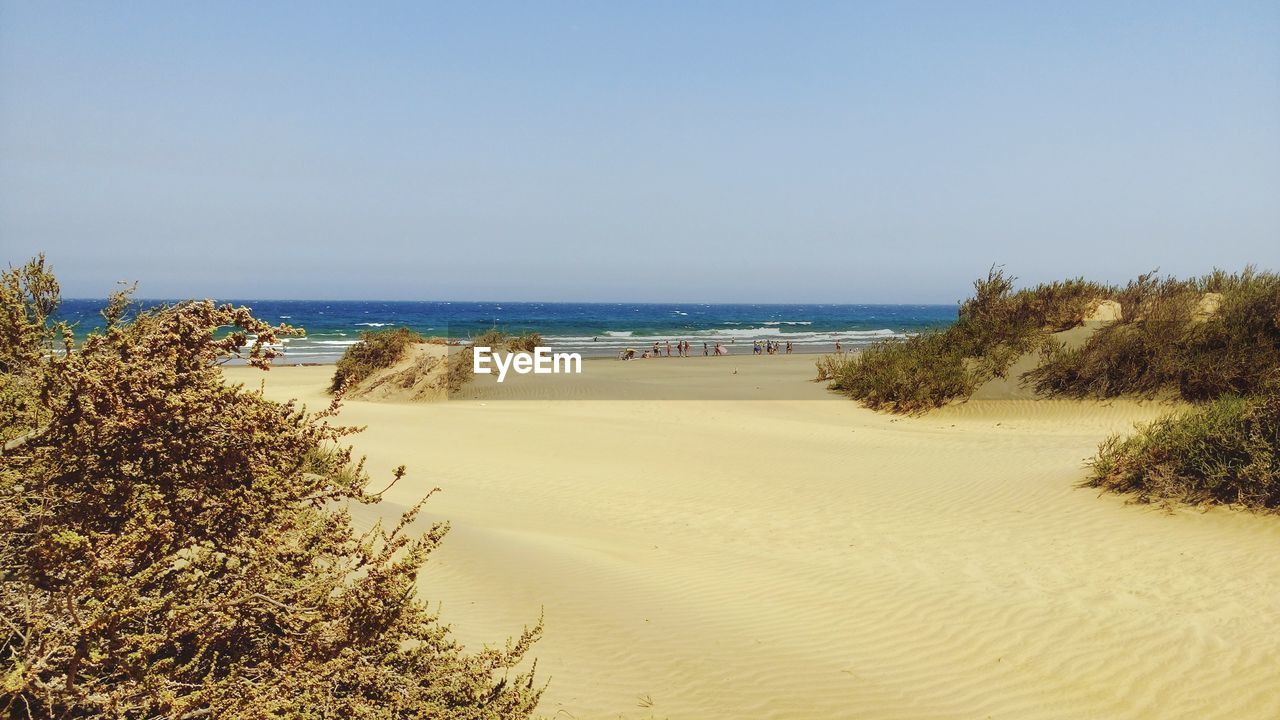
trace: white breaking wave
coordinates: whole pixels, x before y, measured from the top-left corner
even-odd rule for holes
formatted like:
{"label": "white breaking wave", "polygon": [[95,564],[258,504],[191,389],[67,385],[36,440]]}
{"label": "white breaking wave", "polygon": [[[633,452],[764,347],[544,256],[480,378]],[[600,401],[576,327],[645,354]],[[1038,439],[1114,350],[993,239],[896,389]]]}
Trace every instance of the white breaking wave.
{"label": "white breaking wave", "polygon": [[692,331],[687,333],[646,336],[621,335],[581,336],[543,336],[547,346],[563,349],[601,350],[630,348],[643,349],[652,346],[655,342],[664,347],[667,341],[674,343],[683,339],[695,344],[705,342],[713,346],[716,342],[739,345],[748,344],[754,340],[772,340],[780,342],[791,342],[797,346],[833,345],[837,341],[852,345],[863,345],[882,340],[897,337],[906,337],[908,333],[899,333],[888,329],[782,333],[777,327],[771,328],[739,328]]}
{"label": "white breaking wave", "polygon": [[[912,334],[888,329],[861,330],[797,331],[783,332],[778,325],[788,321],[772,321],[759,327],[727,327],[658,335],[635,336],[635,330],[609,330],[595,336],[587,335],[544,336],[543,344],[556,350],[581,352],[586,356],[614,356],[621,350],[631,348],[640,351],[651,348],[656,342],[664,352],[668,341],[673,345],[680,340],[688,340],[693,346],[694,354],[698,354],[703,343],[711,347],[720,342],[733,353],[750,352],[752,340],[771,340],[781,343],[791,342],[798,352],[822,353],[832,351],[837,340],[850,350],[886,339],[907,337]],[[289,338],[287,348],[277,344],[277,349],[286,350],[285,361],[332,361],[337,359],[346,348],[358,342],[355,338],[335,339],[332,335],[325,339]]]}
{"label": "white breaking wave", "polygon": [[781,335],[781,330],[777,327],[763,327],[761,328],[744,328],[714,329],[693,331],[689,334],[701,337],[760,337],[768,335]]}

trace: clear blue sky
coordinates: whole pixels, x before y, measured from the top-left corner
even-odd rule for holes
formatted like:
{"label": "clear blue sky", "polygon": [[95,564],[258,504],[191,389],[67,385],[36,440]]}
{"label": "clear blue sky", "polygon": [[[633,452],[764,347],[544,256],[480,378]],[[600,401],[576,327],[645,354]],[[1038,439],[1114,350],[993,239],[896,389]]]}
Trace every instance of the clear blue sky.
{"label": "clear blue sky", "polygon": [[0,261],[14,262],[47,250],[69,296],[103,296],[119,279],[139,279],[144,296],[802,302],[952,302],[994,261],[1028,282],[1077,275],[1116,281],[1155,267],[1180,275],[1251,263],[1280,270],[1280,3],[913,3],[61,3],[0,2]]}

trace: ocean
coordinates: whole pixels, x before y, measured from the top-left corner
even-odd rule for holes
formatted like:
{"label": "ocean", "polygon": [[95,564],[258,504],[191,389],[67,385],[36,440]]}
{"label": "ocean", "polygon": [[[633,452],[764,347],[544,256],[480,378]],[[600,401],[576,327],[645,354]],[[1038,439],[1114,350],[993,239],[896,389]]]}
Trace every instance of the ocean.
{"label": "ocean", "polygon": [[[732,353],[747,352],[754,340],[791,341],[797,353],[831,352],[838,340],[845,349],[855,349],[886,338],[901,337],[953,323],[958,309],[953,305],[745,304],[542,303],[520,302],[231,300],[227,302],[251,307],[260,319],[304,328],[306,336],[285,338],[283,363],[333,362],[366,331],[404,326],[429,336],[465,339],[494,327],[513,333],[536,331],[544,336],[544,344],[557,350],[581,352],[585,356],[615,356],[627,347],[642,351],[657,342],[688,340],[699,355],[702,343],[724,343]],[[99,311],[105,300],[64,299],[59,316],[73,323],[78,337],[102,326]],[[166,304],[165,300],[140,300],[143,306]]]}

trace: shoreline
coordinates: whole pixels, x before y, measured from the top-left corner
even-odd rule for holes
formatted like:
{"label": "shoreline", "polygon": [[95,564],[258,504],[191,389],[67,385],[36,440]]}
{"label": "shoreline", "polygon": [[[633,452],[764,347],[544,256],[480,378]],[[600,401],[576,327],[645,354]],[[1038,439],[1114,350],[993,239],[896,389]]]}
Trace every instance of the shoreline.
{"label": "shoreline", "polygon": [[[716,360],[723,361],[740,360],[746,358],[756,358],[764,360],[801,356],[815,360],[824,356],[835,354],[835,350],[804,352],[796,351],[789,354],[781,352],[771,356],[766,354],[755,356],[748,345],[748,352],[721,356],[693,354],[687,357],[681,357],[677,355],[643,358],[638,355],[630,360],[623,360],[615,356],[589,355],[582,355],[583,364],[613,362],[621,363],[642,362],[650,360]],[[303,367],[335,367],[341,356],[336,356],[332,359],[289,362],[287,355],[282,355],[271,362],[272,367],[282,368]],[[238,360],[230,367],[239,367],[244,365],[243,361]],[[843,354],[856,354],[858,350],[843,350]],[[461,345],[450,343],[449,347],[461,347]],[[742,346],[732,346],[736,349]]]}
{"label": "shoreline", "polygon": [[[703,355],[700,347],[695,353],[691,348],[689,357],[682,358],[675,354],[669,356],[665,355],[665,345],[660,348],[663,354],[658,357],[642,358],[641,354],[646,351],[651,351],[652,343],[648,345],[636,344],[625,346],[611,347],[608,352],[591,352],[578,346],[568,346],[552,344],[542,345],[555,352],[578,352],[584,361],[621,360],[619,354],[628,347],[636,351],[636,356],[631,360],[656,359],[692,359],[702,357],[718,357],[713,355]],[[342,352],[313,357],[307,353],[308,359],[291,361],[288,358],[288,348],[286,344],[285,353],[273,363],[283,367],[323,365],[334,365],[342,356]],[[800,355],[816,358],[837,353],[833,346],[826,346],[822,349],[818,349],[811,345],[796,345],[791,355]],[[720,356],[720,359],[750,357],[754,356],[751,343],[722,344],[729,354]],[[841,352],[855,353],[869,345],[866,344],[854,344],[844,348]],[[469,343],[465,341],[450,340],[445,343],[448,347],[461,347]],[[779,351],[771,356],[763,352],[760,357],[776,357],[788,355],[783,351]],[[709,346],[708,351],[714,351],[714,343]]]}

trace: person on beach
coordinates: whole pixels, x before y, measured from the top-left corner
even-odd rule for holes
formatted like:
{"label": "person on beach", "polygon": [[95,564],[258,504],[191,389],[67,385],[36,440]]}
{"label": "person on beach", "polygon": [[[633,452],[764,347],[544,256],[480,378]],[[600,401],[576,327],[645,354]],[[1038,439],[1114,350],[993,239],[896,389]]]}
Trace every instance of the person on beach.
{"label": "person on beach", "polygon": [[671,357],[672,346],[668,339],[665,343],[666,356]]}
{"label": "person on beach", "polygon": [[842,347],[841,343],[838,339],[835,344],[835,351],[838,353],[842,352]]}
{"label": "person on beach", "polygon": [[653,345],[652,356],[657,357],[660,355],[659,342],[655,341]]}
{"label": "person on beach", "polygon": [[760,355],[761,350],[760,349],[760,345],[758,340],[753,342],[753,355]]}
{"label": "person on beach", "polygon": [[792,354],[793,350],[793,346],[792,341],[787,341],[786,345],[785,354]]}
{"label": "person on beach", "polygon": [[709,352],[708,345],[705,341],[703,344],[704,356],[709,356]]}

